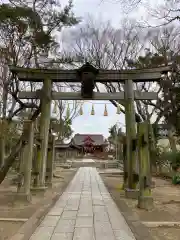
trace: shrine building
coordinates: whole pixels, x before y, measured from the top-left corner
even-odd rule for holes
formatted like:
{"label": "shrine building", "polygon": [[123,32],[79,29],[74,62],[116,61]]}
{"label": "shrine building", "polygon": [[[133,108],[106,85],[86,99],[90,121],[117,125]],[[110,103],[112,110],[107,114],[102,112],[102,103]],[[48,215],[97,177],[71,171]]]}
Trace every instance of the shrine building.
{"label": "shrine building", "polygon": [[81,148],[84,153],[90,153],[94,154],[101,153],[105,152],[108,145],[107,140],[102,136],[104,135],[98,134],[75,134],[74,138],[72,140],[72,144]]}
{"label": "shrine building", "polygon": [[60,143],[57,139],[55,146],[56,152],[56,159],[59,161],[65,160],[66,158],[70,158],[83,157],[84,155],[89,153],[97,157],[102,157],[106,155],[107,153],[108,142],[107,141],[101,134],[75,134],[75,136],[74,136],[69,144],[64,144]]}

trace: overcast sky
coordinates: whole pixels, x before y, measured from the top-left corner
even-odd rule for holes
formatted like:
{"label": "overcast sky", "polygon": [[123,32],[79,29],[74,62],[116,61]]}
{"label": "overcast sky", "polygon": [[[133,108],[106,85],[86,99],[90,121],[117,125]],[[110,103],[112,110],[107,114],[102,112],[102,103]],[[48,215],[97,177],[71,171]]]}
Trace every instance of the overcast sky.
{"label": "overcast sky", "polygon": [[[106,138],[108,135],[108,129],[118,121],[120,126],[124,128],[124,123],[125,123],[123,114],[119,115],[116,114],[116,110],[114,106],[107,102],[108,114],[107,118],[103,116],[104,110],[104,106],[105,100],[102,105],[99,101],[94,102],[95,112],[95,116],[90,115],[92,104],[92,100],[91,103],[86,103],[83,108],[84,112],[83,116],[77,117],[73,122],[73,129],[75,133],[87,133],[94,134],[98,133],[103,134]],[[120,22],[125,16],[123,15],[120,3],[116,0],[74,0],[74,11],[77,16],[84,18],[89,14],[90,15],[105,21],[110,20],[114,27],[119,27]],[[137,9],[128,16],[133,17],[140,19],[145,18],[146,16],[145,8],[142,5],[137,11]],[[152,2],[157,2],[159,1],[152,0]]]}

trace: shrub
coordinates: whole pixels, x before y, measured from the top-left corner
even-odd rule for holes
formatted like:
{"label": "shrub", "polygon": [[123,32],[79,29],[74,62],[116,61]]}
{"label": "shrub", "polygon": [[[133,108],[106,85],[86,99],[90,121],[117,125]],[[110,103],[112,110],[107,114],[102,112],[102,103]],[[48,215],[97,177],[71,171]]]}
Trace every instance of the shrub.
{"label": "shrub", "polygon": [[180,151],[174,152],[170,151],[170,152],[163,153],[162,155],[164,159],[168,159],[167,160],[170,164],[171,166],[174,171],[178,171],[177,170],[180,166]]}

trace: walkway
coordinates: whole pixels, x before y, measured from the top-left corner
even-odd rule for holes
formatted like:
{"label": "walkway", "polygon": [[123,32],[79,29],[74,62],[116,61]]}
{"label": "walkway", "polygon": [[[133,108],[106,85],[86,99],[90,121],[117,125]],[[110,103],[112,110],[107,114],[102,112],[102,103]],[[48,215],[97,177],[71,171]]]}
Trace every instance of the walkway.
{"label": "walkway", "polygon": [[108,192],[97,171],[96,168],[84,167],[85,168],[80,168],[66,190],[62,195],[55,205],[47,215],[30,239],[31,240],[135,240],[132,233]]}
{"label": "walkway", "polygon": [[90,163],[94,163],[95,161],[92,159],[83,159],[82,162]]}

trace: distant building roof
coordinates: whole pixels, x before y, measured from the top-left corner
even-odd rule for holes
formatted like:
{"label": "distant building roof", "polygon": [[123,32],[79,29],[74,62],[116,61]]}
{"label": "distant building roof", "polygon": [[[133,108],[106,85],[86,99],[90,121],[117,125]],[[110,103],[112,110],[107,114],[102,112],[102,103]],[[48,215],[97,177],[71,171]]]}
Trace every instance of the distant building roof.
{"label": "distant building roof", "polygon": [[79,146],[84,145],[85,140],[91,138],[93,142],[94,145],[102,145],[107,144],[107,143],[104,138],[103,135],[99,134],[75,134],[74,139],[73,137],[72,141],[74,144]]}
{"label": "distant building roof", "polygon": [[55,148],[58,149],[56,148],[60,149],[75,148],[80,149],[80,147],[76,145],[75,145],[72,143],[71,142],[67,144],[61,143],[61,142],[57,140],[55,143]]}

